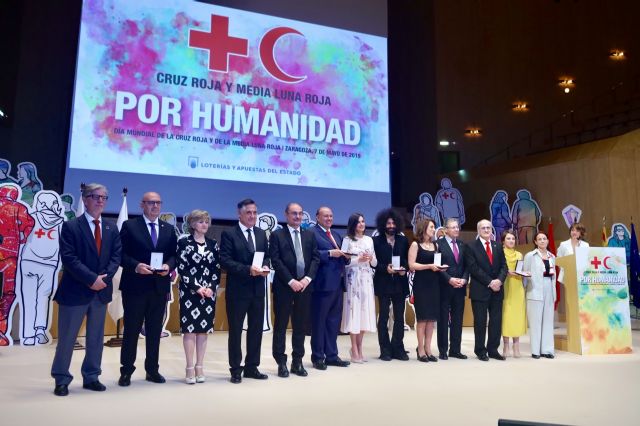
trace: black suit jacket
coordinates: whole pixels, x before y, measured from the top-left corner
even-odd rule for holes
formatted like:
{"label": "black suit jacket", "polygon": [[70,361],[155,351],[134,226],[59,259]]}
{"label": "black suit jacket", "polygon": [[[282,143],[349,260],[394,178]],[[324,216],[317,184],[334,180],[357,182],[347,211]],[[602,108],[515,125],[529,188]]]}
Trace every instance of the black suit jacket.
{"label": "black suit jacket", "polygon": [[120,264],[122,247],[117,228],[114,224],[103,219],[101,229],[102,242],[100,255],[98,255],[94,236],[84,215],[63,224],[59,241],[61,258],[64,269],[62,277],[54,298],[61,305],[68,305],[75,306],[89,303],[94,296],[96,292],[89,288],[95,281],[98,275],[107,274],[104,281],[108,286],[97,292],[102,303],[109,303],[112,299],[112,279]]}
{"label": "black suit jacket", "polygon": [[441,237],[437,242],[440,250],[442,264],[448,265],[450,267],[445,271],[440,272],[441,283],[449,285],[448,283],[451,278],[462,278],[468,281],[469,277],[469,271],[468,271],[465,263],[466,257],[465,251],[467,250],[466,246],[461,240],[457,239],[456,242],[458,246],[459,254],[459,260],[457,263],[453,252],[448,242],[445,237]]}
{"label": "black suit jacket", "polygon": [[408,239],[404,236],[399,234],[395,236],[395,243],[392,249],[387,241],[385,233],[373,237],[374,249],[377,260],[377,266],[375,267],[374,284],[374,291],[377,296],[401,293],[405,296],[409,294],[409,289],[407,275],[402,276],[399,274],[389,274],[387,271],[387,266],[392,263],[392,256],[400,256],[400,265],[408,271]]}
{"label": "black suit jacket", "polygon": [[487,286],[492,280],[497,279],[504,283],[508,272],[506,261],[502,245],[491,240],[493,260],[491,264],[482,241],[478,238],[467,246],[466,255],[466,264],[471,278],[470,289],[470,299],[480,301],[488,301],[494,292],[499,299],[504,298],[504,286],[501,286],[500,291],[496,293]]}
{"label": "black suit jacket", "polygon": [[170,275],[162,276],[157,274],[143,275],[135,272],[136,266],[140,263],[150,264],[151,252],[163,252],[163,263],[167,264],[172,271],[176,266],[177,237],[172,226],[159,219],[157,247],[153,246],[149,230],[143,216],[125,221],[122,226],[120,233],[123,249],[121,265],[123,269],[120,285],[120,291],[128,293],[141,293],[149,291],[156,291],[160,293],[170,293]]}
{"label": "black suit jacket", "polygon": [[[297,277],[296,258],[294,245],[289,228],[286,226],[273,232],[270,237],[269,243],[271,262],[275,272],[273,290],[276,291],[283,289],[292,291],[288,283],[293,279],[299,279],[304,277]],[[305,230],[300,229],[300,235],[301,243],[305,265],[305,271],[304,275],[314,280],[319,264],[319,254],[317,248],[317,243],[313,231]],[[304,291],[309,291],[312,289],[308,288]]]}
{"label": "black suit jacket", "polygon": [[[232,228],[224,231],[221,236],[220,251],[220,264],[227,271],[226,290],[226,300],[257,297],[264,297],[265,291],[265,278],[260,276],[250,276],[250,269],[254,255],[250,250],[248,242],[238,224]],[[263,266],[269,266],[269,258],[268,241],[265,232],[256,226],[253,229],[254,243],[256,251],[261,251],[265,253],[263,262]]]}

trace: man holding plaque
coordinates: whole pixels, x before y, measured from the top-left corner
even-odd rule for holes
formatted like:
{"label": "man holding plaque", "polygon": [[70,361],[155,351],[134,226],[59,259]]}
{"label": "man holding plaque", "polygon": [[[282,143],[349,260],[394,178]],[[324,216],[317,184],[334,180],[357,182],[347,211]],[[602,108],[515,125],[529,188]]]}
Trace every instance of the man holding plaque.
{"label": "man holding plaque", "polygon": [[165,379],[159,372],[159,347],[166,302],[170,296],[170,272],[176,265],[177,237],[171,225],[159,219],[162,203],[160,195],[154,192],[148,192],[143,195],[141,203],[143,216],[123,222],[120,234],[122,245],[122,274],[120,285],[124,310],[124,323],[123,342],[121,350],[121,376],[117,384],[128,387],[135,368],[138,338],[144,322],[146,333],[146,357],[145,362],[146,380],[155,383],[164,383]]}
{"label": "man holding plaque", "polygon": [[320,370],[326,370],[327,366],[347,367],[351,362],[341,360],[338,355],[337,340],[342,314],[343,292],[343,277],[345,266],[350,260],[350,256],[341,251],[342,239],[339,234],[331,230],[333,223],[333,212],[329,207],[323,206],[318,209],[316,215],[317,224],[314,231],[320,258],[320,263],[314,282],[312,297],[312,333],[311,342],[313,367]]}
{"label": "man holding plaque", "polygon": [[461,359],[468,359],[461,351],[461,341],[466,289],[469,273],[465,265],[465,245],[458,238],[460,232],[458,218],[447,218],[445,225],[445,237],[440,238],[437,242],[441,253],[442,264],[447,264],[449,268],[440,272],[440,316],[437,326],[437,336],[440,360],[446,360],[450,357]]}
{"label": "man holding plaque", "polygon": [[[405,300],[409,293],[409,287],[406,274],[408,267],[408,239],[400,233],[404,226],[402,219],[393,209],[385,209],[378,213],[376,220],[378,234],[373,238],[375,254],[378,262],[375,268],[374,283],[374,290],[379,302],[379,313],[377,326],[381,360],[386,361],[396,359],[405,361],[409,359],[403,343],[405,310]],[[391,305],[393,309],[393,328],[391,340],[389,336],[388,323]]]}
{"label": "man holding plaque", "polygon": [[[220,248],[220,264],[227,271],[226,290],[226,306],[229,325],[228,338],[228,347],[231,383],[237,384],[241,382],[243,370],[244,377],[263,380],[269,377],[259,371],[261,345],[263,329],[265,285],[265,278],[270,272],[269,263],[268,240],[264,231],[255,226],[257,218],[257,205],[252,199],[246,199],[237,203],[239,223],[231,229],[222,232]],[[247,351],[244,368],[241,365],[242,359],[241,340],[245,316],[247,319],[246,347]]]}
{"label": "man holding plaque", "polygon": [[292,354],[291,373],[304,377],[307,373],[302,364],[304,353],[305,328],[310,308],[311,289],[308,288],[317,271],[319,259],[315,237],[312,231],[301,229],[303,214],[302,206],[296,203],[289,203],[285,210],[287,226],[273,232],[270,237],[270,252],[272,264],[275,271],[275,277],[273,287],[273,298],[275,317],[273,340],[273,355],[278,365],[278,376],[284,378],[290,376],[287,367],[287,356],[285,352],[286,342],[286,331],[290,317],[292,328]]}

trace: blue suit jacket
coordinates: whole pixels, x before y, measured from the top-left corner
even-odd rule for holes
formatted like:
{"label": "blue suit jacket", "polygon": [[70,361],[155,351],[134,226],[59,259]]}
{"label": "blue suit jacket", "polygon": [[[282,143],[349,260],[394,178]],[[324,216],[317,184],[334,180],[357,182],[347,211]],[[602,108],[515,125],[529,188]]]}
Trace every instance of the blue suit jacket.
{"label": "blue suit jacket", "polygon": [[112,300],[112,279],[120,264],[122,247],[117,227],[103,218],[102,223],[102,241],[100,257],[98,255],[94,236],[84,215],[63,224],[59,240],[61,258],[64,270],[54,299],[61,305],[68,305],[75,306],[89,303],[96,292],[89,287],[96,281],[98,275],[107,274],[104,281],[108,286],[97,292],[101,302],[106,304]]}
{"label": "blue suit jacket", "polygon": [[[320,261],[313,284],[313,292],[331,292],[336,290],[343,286],[343,276],[345,265],[349,262],[345,257],[333,258],[329,256],[329,251],[336,248],[330,239],[320,226],[314,226],[314,234],[316,239],[318,252],[320,257]],[[342,237],[334,231],[330,231],[337,244],[339,249],[342,244]]]}

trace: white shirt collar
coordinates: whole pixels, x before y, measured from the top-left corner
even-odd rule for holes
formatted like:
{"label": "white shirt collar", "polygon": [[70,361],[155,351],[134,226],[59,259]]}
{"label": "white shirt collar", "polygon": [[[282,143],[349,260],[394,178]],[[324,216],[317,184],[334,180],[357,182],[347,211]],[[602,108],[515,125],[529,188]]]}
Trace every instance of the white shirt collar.
{"label": "white shirt collar", "polygon": [[327,231],[327,229],[326,229],[322,226],[318,224],[315,225],[319,227],[320,227],[325,234]]}
{"label": "white shirt collar", "polygon": [[149,226],[150,223],[154,223],[157,227],[158,223],[158,218],[157,218],[153,221],[152,221],[143,214],[143,217],[147,226]]}
{"label": "white shirt collar", "polygon": [[301,227],[296,228],[298,229],[291,227],[291,226],[287,224],[287,226],[289,230],[289,231],[292,235],[294,232],[295,231],[299,231],[299,232],[301,231]]}
{"label": "white shirt collar", "polygon": [[251,229],[251,230],[253,234],[253,227],[251,228],[249,228],[244,225],[240,222],[238,222],[239,225],[243,233],[246,234],[247,229]]}
{"label": "white shirt collar", "polygon": [[[93,221],[95,220],[89,213],[85,211],[84,214],[84,215],[88,222],[92,225],[94,224]],[[102,221],[101,216],[98,219],[98,220],[100,223],[100,225]]]}
{"label": "white shirt collar", "polygon": [[492,244],[492,241],[490,240],[486,240],[481,237],[479,237],[479,240],[482,242],[483,246],[486,246],[487,241],[491,247]]}

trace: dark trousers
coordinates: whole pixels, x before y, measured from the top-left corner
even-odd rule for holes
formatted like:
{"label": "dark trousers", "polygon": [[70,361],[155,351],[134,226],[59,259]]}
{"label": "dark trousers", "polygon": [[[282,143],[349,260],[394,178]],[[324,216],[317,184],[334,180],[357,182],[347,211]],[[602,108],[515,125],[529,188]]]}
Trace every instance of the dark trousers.
{"label": "dark trousers", "polygon": [[[381,355],[398,356],[404,355],[405,349],[403,344],[404,330],[405,304],[405,296],[401,293],[386,294],[378,296],[379,310],[377,326],[379,343]],[[392,305],[394,320],[391,341],[389,337],[388,322],[389,318],[390,305]]]}
{"label": "dark trousers", "polygon": [[335,361],[338,357],[337,338],[341,321],[342,314],[343,294],[342,287],[334,291],[314,291],[311,298],[312,326],[311,346],[312,350],[312,361],[326,360],[327,361]]}
{"label": "dark trousers", "polygon": [[121,374],[131,374],[136,370],[135,364],[139,336],[144,322],[145,328],[145,343],[146,347],[145,372],[155,374],[159,369],[159,349],[164,313],[167,300],[167,293],[160,293],[156,291],[147,291],[142,293],[134,293],[122,292],[122,296],[124,312],[124,322],[123,341],[121,351]]}
{"label": "dark trousers", "polygon": [[96,294],[89,304],[81,305],[59,305],[58,316],[58,339],[51,374],[55,381],[56,385],[67,385],[74,379],[69,370],[75,342],[83,320],[87,316],[86,327],[85,356],[81,368],[81,373],[85,384],[97,381],[101,371],[101,362],[103,350],[104,326],[107,304],[103,304]]}
{"label": "dark trousers", "polygon": [[[244,298],[232,299],[226,299],[226,306],[229,325],[228,338],[228,353],[231,374],[241,373],[243,369],[253,370],[259,366],[260,362],[261,343],[263,331],[264,311],[264,296]],[[245,364],[244,368],[242,366],[242,350],[241,346],[244,318],[247,317],[246,347],[247,353],[245,359]]]}
{"label": "dark trousers", "polygon": [[273,290],[273,304],[275,317],[273,339],[272,353],[277,364],[286,364],[287,360],[286,349],[286,331],[290,317],[292,328],[292,358],[295,363],[301,361],[305,353],[304,343],[305,339],[305,328],[309,314],[311,293],[308,289],[302,292],[295,292],[286,288],[279,288]]}
{"label": "dark trousers", "polygon": [[448,283],[442,285],[440,290],[440,317],[437,324],[437,338],[438,348],[440,353],[446,354],[448,349],[452,353],[461,353],[461,340],[465,300],[466,287],[457,289],[451,288],[443,288],[444,285],[451,287]]}
{"label": "dark trousers", "polygon": [[[478,356],[489,354],[496,354],[500,345],[503,299],[496,296],[492,295],[488,301],[480,301],[472,300],[472,309],[474,317],[474,328],[475,342],[474,353]],[[488,331],[488,338],[486,338],[487,332],[487,312],[489,316]],[[485,344],[485,337],[486,339],[486,347]]]}

